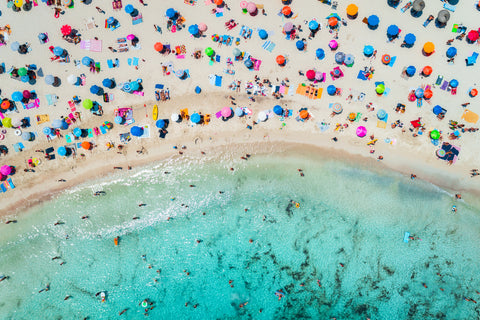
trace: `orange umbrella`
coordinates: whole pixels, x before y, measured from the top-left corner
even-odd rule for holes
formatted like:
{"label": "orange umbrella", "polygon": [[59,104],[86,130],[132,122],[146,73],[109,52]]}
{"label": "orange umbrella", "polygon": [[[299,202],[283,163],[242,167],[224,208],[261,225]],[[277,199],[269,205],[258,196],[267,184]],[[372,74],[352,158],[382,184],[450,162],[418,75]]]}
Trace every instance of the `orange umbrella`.
{"label": "orange umbrella", "polygon": [[163,49],[163,44],[159,42],[157,42],[156,44],[155,42],[154,48],[157,52],[161,52]]}
{"label": "orange umbrella", "polygon": [[434,52],[435,48],[434,44],[431,42],[426,42],[423,47],[423,51],[427,54],[430,54]]}
{"label": "orange umbrella", "polygon": [[280,65],[281,65],[285,64],[285,57],[281,55],[278,55],[276,58],[276,62]]}
{"label": "orange umbrella", "polygon": [[9,100],[5,100],[0,104],[0,108],[5,110],[9,109],[11,105]]}
{"label": "orange umbrella", "polygon": [[81,147],[84,149],[89,150],[91,147],[91,143],[87,141],[85,141],[81,143]]}
{"label": "orange umbrella", "polygon": [[354,121],[356,118],[357,114],[355,113],[350,113],[349,116],[349,120]]}
{"label": "orange umbrella", "polygon": [[292,13],[291,8],[288,6],[284,6],[286,7],[283,7],[281,12],[282,12],[283,15],[288,16]]}
{"label": "orange umbrella", "polygon": [[426,90],[425,90],[423,95],[424,99],[428,100],[429,99],[433,96],[433,94],[432,90],[428,89]]}
{"label": "orange umbrella", "polygon": [[335,27],[337,25],[338,21],[339,20],[335,17],[330,17],[328,21],[330,27]]}
{"label": "orange umbrella", "polygon": [[350,4],[349,6],[348,4],[346,11],[348,16],[354,17],[357,16],[358,12],[358,6],[354,4]]}
{"label": "orange umbrella", "polygon": [[307,118],[309,114],[307,110],[303,110],[301,111],[300,112],[300,118],[305,119]]}
{"label": "orange umbrella", "polygon": [[478,90],[476,89],[472,89],[469,93],[470,96],[473,97],[477,96],[478,92]]}
{"label": "orange umbrella", "polygon": [[431,74],[433,70],[432,71],[432,67],[429,66],[425,66],[422,71],[422,74],[426,76],[432,75]]}

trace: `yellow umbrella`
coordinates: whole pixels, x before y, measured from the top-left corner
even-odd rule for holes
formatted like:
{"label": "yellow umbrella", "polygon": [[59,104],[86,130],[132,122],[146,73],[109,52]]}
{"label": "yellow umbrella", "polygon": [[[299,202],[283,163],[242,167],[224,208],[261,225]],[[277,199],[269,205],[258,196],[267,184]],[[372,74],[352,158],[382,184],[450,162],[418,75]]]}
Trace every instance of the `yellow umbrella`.
{"label": "yellow umbrella", "polygon": [[435,48],[434,44],[431,42],[426,42],[424,45],[423,50],[426,54],[430,54],[434,52]]}
{"label": "yellow umbrella", "polygon": [[23,0],[15,0],[14,3],[16,7],[20,8],[23,4]]}
{"label": "yellow umbrella", "polygon": [[348,16],[355,17],[358,13],[358,6],[354,4],[349,4],[347,7],[346,11]]}

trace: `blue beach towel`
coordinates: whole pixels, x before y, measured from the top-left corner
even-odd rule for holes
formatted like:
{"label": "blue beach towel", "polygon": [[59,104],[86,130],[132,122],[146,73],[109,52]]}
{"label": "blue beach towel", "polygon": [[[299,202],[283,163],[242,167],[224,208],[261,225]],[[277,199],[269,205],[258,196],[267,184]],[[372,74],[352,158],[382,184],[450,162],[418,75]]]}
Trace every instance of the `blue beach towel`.
{"label": "blue beach towel", "polygon": [[393,67],[397,57],[396,56],[392,56],[394,57],[391,57],[390,64],[389,62],[388,66]]}

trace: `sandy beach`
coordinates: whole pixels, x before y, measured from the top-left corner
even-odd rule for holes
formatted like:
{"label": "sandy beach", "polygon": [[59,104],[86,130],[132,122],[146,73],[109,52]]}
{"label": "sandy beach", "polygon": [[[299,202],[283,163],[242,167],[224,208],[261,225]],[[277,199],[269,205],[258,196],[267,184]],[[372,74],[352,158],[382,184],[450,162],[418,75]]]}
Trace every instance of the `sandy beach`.
{"label": "sandy beach", "polygon": [[[431,13],[436,18],[444,2],[428,3],[420,17],[416,18],[408,11],[401,13],[404,1],[395,10],[384,1],[372,1],[372,6],[358,1],[358,18],[348,19],[346,13],[347,3],[339,3],[336,10],[318,1],[293,1],[290,6],[293,13],[289,19],[280,13],[283,7],[282,1],[265,0],[255,16],[244,13],[236,1],[227,1],[228,8],[195,0],[192,6],[183,2],[146,1],[146,7],[136,1],[124,1],[122,10],[114,10],[109,2],[86,5],[77,0],[72,8],[61,7],[64,12],[54,18],[54,7],[41,2],[29,11],[14,12],[2,2],[2,25],[9,24],[11,31],[0,50],[5,67],[1,82],[2,98],[10,99],[14,91],[35,90],[40,102],[39,108],[24,109],[19,101],[16,109],[3,115],[13,119],[30,118],[31,126],[20,130],[35,133],[35,141],[25,141],[14,133],[17,128],[5,128],[4,138],[0,143],[8,148],[8,154],[0,156],[0,164],[15,167],[16,173],[11,178],[16,187],[1,194],[0,215],[9,216],[20,212],[82,182],[115,173],[118,166],[125,170],[170,157],[192,156],[197,157],[227,154],[233,157],[270,152],[283,153],[318,149],[321,153],[365,163],[372,167],[381,166],[426,180],[455,193],[470,192],[473,196],[480,191],[480,178],[470,176],[470,170],[478,166],[478,132],[461,132],[461,128],[450,129],[449,119],[475,129],[478,124],[466,122],[461,118],[466,109],[479,113],[476,98],[470,96],[471,89],[477,87],[477,65],[467,66],[464,62],[479,46],[455,39],[449,46],[445,43],[459,34],[451,32],[453,24],[463,24],[468,30],[477,28],[475,5],[461,2],[444,28],[437,28],[434,20],[427,27],[421,26]],[[49,141],[41,131],[53,121],[72,112],[68,103],[74,96],[99,102],[103,109],[103,116],[95,116],[80,103],[76,107],[81,117],[60,133],[64,136],[78,127],[85,130],[100,126],[106,121],[114,123],[115,109],[132,107],[135,123],[127,126],[114,124],[107,133],[78,139],[74,142],[90,141],[96,145],[92,150],[77,149],[77,155],[49,160],[34,150],[56,149],[67,144],[63,136]],[[210,114],[210,123],[197,125],[186,119],[179,123],[169,122],[165,139],[160,139],[152,115],[153,105],[158,105],[158,119],[170,119],[172,114],[188,107],[189,113]],[[131,94],[116,88],[103,90],[113,94],[113,101],[107,102],[89,92],[92,85],[101,86],[104,78],[113,78],[117,84],[140,80],[144,95]],[[102,41],[101,52],[91,52],[62,39],[61,27],[67,24],[77,30],[83,41],[96,38]],[[37,66],[37,82],[33,85],[10,77],[7,70],[33,64]],[[450,165],[435,154],[444,141],[456,146],[461,150],[454,164]],[[168,30],[166,12],[171,6],[185,19],[185,27],[175,32]],[[120,141],[119,134],[130,132],[133,125],[150,127],[150,138],[133,137],[126,145]],[[259,70],[249,70],[243,61],[235,61],[234,47],[262,61]],[[247,94],[245,84],[256,80],[270,80],[272,87],[266,85],[265,96]],[[433,96],[417,108],[417,101],[409,101],[410,91],[431,86]],[[111,52],[108,47],[117,48],[117,39],[133,34],[139,41],[135,48],[129,44],[128,52]],[[214,115],[224,107],[245,108],[253,112],[242,117],[218,118]],[[295,92],[301,83],[323,89],[320,99],[311,99]],[[173,48],[184,45],[187,53],[161,54],[153,48],[158,41]],[[70,62],[51,61],[50,46],[59,46],[67,51]],[[282,30],[288,21],[303,29],[297,31],[298,39],[287,40]],[[458,79],[458,88],[443,90],[435,83],[440,74],[447,80]],[[311,82],[303,75],[310,69],[326,73],[326,82]],[[211,40],[214,34],[231,36],[240,40],[238,45],[220,44]],[[143,22],[133,25],[131,16],[124,11],[127,4],[132,4],[142,16]],[[351,67],[335,62],[337,52],[354,55],[355,61]],[[101,64],[100,71],[93,73],[80,62],[86,55]],[[155,101],[156,83],[169,89],[170,100]],[[164,74],[162,66],[171,63],[174,70],[188,70],[189,76],[182,80],[172,72]],[[189,33],[188,26],[202,23],[208,27],[203,36],[195,37]],[[338,22],[337,31],[330,28],[326,17],[335,11],[347,25]],[[387,29],[392,23],[402,29],[397,39],[388,42]],[[380,19],[379,27],[372,31],[362,20],[376,14]],[[25,55],[12,50],[11,43],[29,43],[31,50]],[[412,48],[400,47],[406,33],[415,33],[416,41]],[[283,82],[292,94],[285,93],[277,100],[271,90]],[[66,79],[71,75],[85,75],[85,86],[71,85]],[[375,69],[370,81],[357,79],[357,74],[366,67]],[[313,38],[309,38],[308,24],[314,18],[321,26]],[[435,52],[429,56],[422,55],[422,46],[429,41],[435,43]],[[377,113],[382,108],[389,114],[384,128],[379,127]],[[448,63],[445,53],[452,46],[457,48],[458,54],[453,63]],[[293,113],[287,117],[275,115],[272,110],[276,104]],[[442,140],[434,146],[428,134],[435,129],[441,132]],[[421,118],[424,134],[417,135],[410,122]],[[438,104],[447,111],[444,120],[439,120],[432,110]],[[114,30],[105,27],[105,20],[111,16],[118,20],[119,27]],[[45,75],[53,75],[62,81],[58,87],[46,84]],[[210,85],[209,75],[223,76],[222,87]],[[393,66],[384,65],[381,60],[384,53],[397,58]],[[363,55],[364,45],[372,45],[376,51],[376,58]],[[221,61],[211,63],[205,52],[210,46]],[[243,25],[252,29],[251,39],[244,39],[239,33]],[[345,76],[334,80],[328,73],[339,66]],[[344,111],[334,116],[329,105],[340,102]],[[376,82],[384,82],[388,94],[376,94]],[[341,90],[341,95],[330,96],[326,90],[330,84]],[[328,45],[338,31],[338,49],[332,52]],[[411,64],[417,71],[411,78],[401,74]],[[49,114],[50,122],[37,124],[36,115]],[[419,75],[424,66],[431,66],[434,72],[428,77]],[[119,58],[119,68],[109,68],[106,60]],[[46,97],[49,93],[59,97],[54,105],[48,105]],[[366,136],[360,139],[355,132],[360,125],[366,128]],[[242,81],[239,92],[227,88],[234,81]],[[37,33],[48,33],[49,42],[41,44]],[[271,52],[262,48],[266,40],[276,44]],[[39,166],[29,167],[27,161],[32,158],[41,159]],[[305,38],[306,49],[299,51],[295,42]],[[268,40],[259,39],[258,29],[267,30]],[[224,24],[233,18],[237,25],[228,31]],[[13,145],[20,142],[25,146],[23,151],[15,153]],[[317,47],[325,50],[325,59],[316,58]],[[275,63],[278,54],[286,59],[285,67]],[[298,119],[302,108],[308,109],[308,119]],[[267,121],[258,121],[262,110],[269,114]],[[404,113],[394,111],[398,103],[406,106]],[[350,113],[361,114],[356,121],[348,121]],[[461,136],[452,140],[448,137],[458,129]],[[191,55],[199,49],[203,58],[196,59]],[[138,57],[138,67],[128,64]],[[391,128],[397,120],[404,126]],[[108,150],[106,144],[110,142],[116,146]],[[194,93],[197,86],[201,88],[201,94]],[[211,10],[223,13],[218,18]],[[105,13],[96,11],[97,4]],[[98,27],[92,26],[90,16]],[[153,25],[161,27],[161,34]],[[234,69],[234,75],[225,72]],[[23,172],[31,168],[36,172]]]}

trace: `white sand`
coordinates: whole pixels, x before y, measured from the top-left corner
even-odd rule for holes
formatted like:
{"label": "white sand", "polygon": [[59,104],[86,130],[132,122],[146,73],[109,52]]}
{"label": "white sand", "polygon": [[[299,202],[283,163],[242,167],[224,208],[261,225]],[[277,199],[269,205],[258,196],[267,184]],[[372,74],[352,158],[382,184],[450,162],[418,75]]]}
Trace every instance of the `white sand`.
{"label": "white sand", "polygon": [[[12,118],[31,117],[32,131],[39,132],[35,142],[23,142],[27,150],[16,154],[11,145],[21,140],[9,129],[3,142],[11,152],[0,160],[0,165],[8,164],[18,167],[13,179],[18,188],[0,194],[2,206],[0,213],[7,214],[38,202],[71,185],[112,172],[114,166],[138,165],[174,154],[172,146],[186,144],[191,155],[216,146],[215,151],[225,150],[237,158],[244,152],[258,153],[271,143],[275,143],[271,150],[288,150],[287,143],[316,146],[371,158],[372,165],[382,164],[408,174],[413,171],[417,176],[456,191],[467,190],[479,191],[480,178],[469,178],[469,170],[477,166],[477,133],[464,133],[459,140],[449,141],[448,119],[460,121],[463,110],[462,103],[471,102],[467,109],[477,112],[476,99],[468,96],[467,89],[475,85],[478,66],[466,67],[463,60],[479,47],[456,39],[453,44],[459,52],[454,65],[447,65],[445,53],[448,47],[445,42],[455,36],[451,31],[453,23],[462,23],[470,28],[477,28],[473,4],[462,1],[444,29],[435,28],[433,21],[426,29],[422,25],[429,14],[436,15],[441,8],[442,2],[428,2],[421,18],[412,18],[410,12],[402,13],[387,6],[386,1],[357,2],[360,8],[358,18],[341,27],[339,34],[340,51],[353,54],[356,59],[353,68],[341,67],[346,77],[335,81],[330,78],[316,86],[324,89],[321,100],[311,100],[297,94],[276,101],[272,96],[256,97],[255,104],[247,99],[243,84],[256,76],[272,80],[288,78],[295,86],[307,80],[296,72],[313,68],[328,74],[335,67],[334,54],[327,49],[332,36],[325,27],[325,17],[332,12],[330,7],[319,2],[294,0],[291,7],[297,19],[285,19],[276,15],[282,7],[281,1],[267,0],[263,2],[268,16],[259,13],[255,18],[242,14],[237,1],[227,1],[231,9],[218,19],[209,12],[215,7],[200,1],[193,7],[179,1],[171,2],[150,0],[145,8],[136,1],[123,1],[124,8],[130,2],[142,13],[144,23],[133,26],[129,15],[123,11],[113,11],[110,0],[99,5],[107,14],[99,14],[95,8],[98,3],[87,6],[77,1],[74,9],[69,9],[58,19],[53,18],[53,8],[41,3],[29,12],[14,13],[2,3],[2,24],[10,24],[12,31],[6,46],[0,47],[0,55],[7,66],[19,67],[33,63],[42,68],[45,75],[51,74],[62,78],[61,88],[48,87],[40,77],[34,87],[9,78],[7,74],[0,75],[2,95],[9,98],[14,91],[35,90],[41,99],[40,109],[20,110]],[[91,128],[114,118],[113,110],[118,107],[134,106],[135,124],[150,124],[151,139],[133,138],[121,156],[116,150],[105,151],[105,143],[110,140],[119,144],[118,133],[128,131],[130,127],[117,126],[107,134],[95,137],[98,147],[91,151],[84,151],[85,158],[61,158],[51,161],[43,161],[34,173],[23,173],[28,158],[43,156],[34,150],[65,145],[65,139],[55,139],[49,144],[42,133],[43,125],[36,125],[35,114],[49,114],[51,120],[70,113],[67,101],[75,95],[100,101],[105,113],[103,117],[95,117],[78,105],[83,120],[72,127]],[[171,101],[158,103],[160,118],[166,118],[183,108],[213,115],[210,125],[192,127],[190,123],[170,124],[166,140],[159,140],[150,115],[154,102],[153,87],[160,82],[170,89]],[[259,72],[248,71],[242,62],[234,62],[235,76],[224,74],[225,60],[236,46],[219,46],[210,39],[213,33],[228,34],[237,38],[242,23],[254,29],[252,38],[246,41],[242,38],[238,48],[263,61]],[[101,83],[105,77],[114,77],[117,83],[143,78],[145,97],[124,93],[118,89],[108,90],[116,96],[110,104],[94,98],[89,91],[90,85]],[[439,73],[449,80],[456,78],[460,83],[456,96],[433,87],[433,98],[421,108],[407,99],[410,88],[434,83]],[[308,41],[307,52],[301,52],[281,32],[283,24],[288,21],[302,25],[301,38],[308,38],[308,27],[303,21],[315,18],[324,25],[314,39]],[[186,29],[173,33],[167,31],[164,13],[171,5],[186,18],[186,25],[203,22],[209,26],[205,38],[192,38]],[[437,148],[429,142],[427,134],[433,127],[443,131],[444,140],[462,148],[458,161],[452,167],[435,157]],[[88,52],[61,39],[60,27],[67,23],[79,30],[83,40],[97,38],[103,40],[103,53]],[[236,96],[238,105],[248,107],[254,111],[253,116],[240,119],[236,117],[226,122],[216,119],[213,114],[229,104],[228,95]],[[294,117],[286,120],[285,125],[276,117],[256,126],[250,131],[244,127],[256,120],[259,111],[271,109],[276,103],[294,110]],[[411,31],[418,39],[412,49],[400,48],[401,39],[387,44],[386,29],[393,22],[402,30],[400,38]],[[113,54],[106,47],[115,45],[116,39],[132,33],[138,36],[142,49]],[[176,59],[174,55],[163,56],[154,51],[153,44],[158,41],[174,46],[184,44],[188,50],[185,59]],[[190,56],[195,49],[203,50],[210,45],[222,58],[222,62],[209,66],[207,56],[197,61]],[[184,80],[162,74],[161,63],[172,61],[176,68],[189,69],[191,78]],[[72,58],[69,64],[50,62],[50,45],[66,48]],[[102,72],[93,75],[85,66],[75,67],[73,60],[78,60],[87,55],[102,64]],[[378,140],[374,154],[369,153],[368,138],[356,138],[355,128],[363,124]],[[335,123],[348,123],[346,118],[350,112],[362,112],[368,121],[352,122],[344,132],[334,132]],[[277,44],[272,53],[260,48],[263,42],[255,31],[256,27],[275,32],[267,39]],[[427,133],[413,139],[409,122],[419,117],[426,123]],[[389,113],[387,129],[376,128],[376,111],[382,107]],[[87,85],[82,88],[67,83],[68,74],[87,74]],[[31,43],[32,52],[22,56],[9,47],[14,41]],[[356,80],[358,70],[366,66],[376,68],[372,81]],[[380,16],[380,27],[373,32],[360,20],[372,14]],[[376,96],[374,88],[374,81],[384,81],[391,90],[388,96]],[[301,107],[307,107],[314,117],[305,123],[293,120]],[[104,28],[104,19],[114,15],[122,25],[114,32]],[[346,102],[350,89],[367,94],[363,102]],[[421,49],[426,41],[433,41],[437,51],[430,57],[422,56]],[[328,104],[339,101],[344,107],[343,113],[332,119]],[[431,111],[437,103],[448,110],[445,120],[439,121]],[[407,80],[400,77],[402,69],[413,64],[417,69],[417,75]],[[375,61],[363,56],[364,44],[371,44],[378,52]],[[330,83],[343,89],[343,96],[331,97],[327,95],[326,88]],[[223,84],[221,88],[208,84],[208,74],[223,75]],[[381,64],[380,57],[386,53],[398,58],[393,68]],[[241,94],[228,90],[227,86],[233,79],[242,81]],[[44,96],[53,92],[60,98],[55,106],[48,106]],[[433,74],[423,80],[418,74],[425,65],[433,66]],[[50,43],[41,46],[37,38],[38,32],[49,32]],[[281,53],[290,60],[284,68],[275,64],[275,57]],[[93,17],[99,27],[88,31],[85,26],[85,18]],[[390,128],[390,123],[398,119],[404,123],[406,132]],[[322,121],[330,122],[331,128],[322,134],[315,123]],[[224,22],[234,19],[240,24],[230,32],[225,29]],[[108,69],[106,59],[120,59],[120,68]],[[315,50],[320,47],[326,51],[326,58],[321,61],[315,59]],[[139,70],[127,64],[127,58],[140,57]],[[346,18],[345,9],[350,2],[341,2],[337,11],[342,18]],[[398,102],[407,105],[405,114],[396,113],[393,109]],[[140,145],[145,146],[149,154],[137,155]],[[375,107],[375,112],[368,112],[365,105],[371,101]],[[193,92],[197,85],[202,88],[202,94],[196,96]],[[396,139],[396,145],[384,143],[385,138]],[[164,33],[155,32],[153,24],[160,25]],[[383,154],[383,163],[373,160]],[[232,143],[244,144],[241,150]],[[335,136],[339,139],[336,144],[330,140]],[[56,182],[63,177],[68,183]],[[466,123],[466,127],[476,126]]]}

